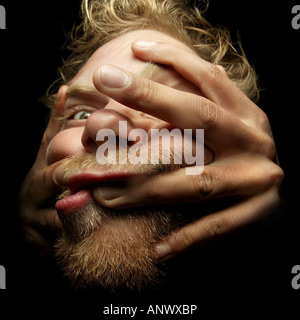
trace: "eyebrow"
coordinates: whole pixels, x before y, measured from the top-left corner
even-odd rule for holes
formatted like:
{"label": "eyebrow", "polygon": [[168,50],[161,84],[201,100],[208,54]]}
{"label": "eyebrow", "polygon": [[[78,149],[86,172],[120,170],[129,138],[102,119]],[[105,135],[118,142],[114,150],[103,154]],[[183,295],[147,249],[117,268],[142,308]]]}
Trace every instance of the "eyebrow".
{"label": "eyebrow", "polygon": [[80,81],[76,82],[76,81],[70,85],[66,93],[68,97],[72,97],[82,95],[95,96],[99,96],[99,94],[101,94],[91,83],[83,81]]}

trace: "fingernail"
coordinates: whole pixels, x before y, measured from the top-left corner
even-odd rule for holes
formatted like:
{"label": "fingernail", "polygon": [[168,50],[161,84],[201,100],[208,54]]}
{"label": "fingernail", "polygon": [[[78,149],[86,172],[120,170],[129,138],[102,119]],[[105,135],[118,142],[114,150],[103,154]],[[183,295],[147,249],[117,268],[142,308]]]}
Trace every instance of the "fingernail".
{"label": "fingernail", "polygon": [[100,75],[102,83],[107,87],[112,88],[121,88],[127,85],[130,81],[130,77],[129,75],[118,68],[110,65],[106,65],[100,68]]}
{"label": "fingernail", "polygon": [[152,47],[157,43],[154,41],[150,41],[138,40],[134,42],[135,45],[139,47],[146,48]]}
{"label": "fingernail", "polygon": [[163,243],[165,244],[160,244],[156,246],[155,251],[156,258],[158,262],[161,262],[166,260],[169,259],[167,258],[172,256],[171,253],[171,247],[167,244]]}
{"label": "fingernail", "polygon": [[127,188],[124,186],[102,186],[94,189],[94,195],[97,201],[97,197],[100,196],[102,199],[107,200],[112,200],[120,197],[126,192]]}

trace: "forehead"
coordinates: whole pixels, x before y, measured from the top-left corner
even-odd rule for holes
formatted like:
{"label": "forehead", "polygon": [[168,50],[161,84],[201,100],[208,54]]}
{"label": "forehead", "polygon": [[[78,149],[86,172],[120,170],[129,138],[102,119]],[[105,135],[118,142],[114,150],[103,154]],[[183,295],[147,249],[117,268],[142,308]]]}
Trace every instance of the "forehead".
{"label": "forehead", "polygon": [[183,43],[161,32],[150,30],[140,30],[127,33],[108,42],[98,49],[93,54],[71,82],[71,83],[79,78],[86,83],[92,83],[93,74],[97,68],[106,64],[113,64],[120,67],[137,74],[140,74],[147,64],[147,63],[134,56],[131,50],[131,45],[135,40],[154,41],[163,41],[174,43],[181,46],[185,46]]}

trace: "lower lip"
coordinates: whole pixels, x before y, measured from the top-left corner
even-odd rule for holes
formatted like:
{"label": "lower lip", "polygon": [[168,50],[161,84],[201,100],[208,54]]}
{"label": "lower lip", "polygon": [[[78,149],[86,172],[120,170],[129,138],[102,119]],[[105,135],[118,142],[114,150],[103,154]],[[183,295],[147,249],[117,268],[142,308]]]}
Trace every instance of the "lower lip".
{"label": "lower lip", "polygon": [[72,195],[67,196],[64,198],[56,202],[55,207],[58,212],[58,214],[63,215],[71,215],[78,211],[79,210],[88,203],[92,196],[89,190],[83,189],[78,192]]}

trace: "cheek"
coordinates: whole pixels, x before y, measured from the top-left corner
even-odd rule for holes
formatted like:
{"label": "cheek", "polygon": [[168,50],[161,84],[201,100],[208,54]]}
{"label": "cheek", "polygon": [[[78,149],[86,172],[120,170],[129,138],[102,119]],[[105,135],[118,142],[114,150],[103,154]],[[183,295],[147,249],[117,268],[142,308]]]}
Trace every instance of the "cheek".
{"label": "cheek", "polygon": [[85,150],[81,142],[82,132],[83,134],[83,128],[73,128],[71,129],[63,130],[56,135],[51,141],[47,149],[46,155],[47,165],[50,165],[69,156],[74,155],[81,155],[85,153]]}

